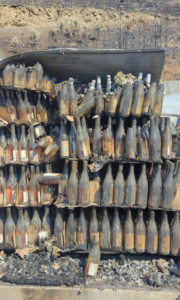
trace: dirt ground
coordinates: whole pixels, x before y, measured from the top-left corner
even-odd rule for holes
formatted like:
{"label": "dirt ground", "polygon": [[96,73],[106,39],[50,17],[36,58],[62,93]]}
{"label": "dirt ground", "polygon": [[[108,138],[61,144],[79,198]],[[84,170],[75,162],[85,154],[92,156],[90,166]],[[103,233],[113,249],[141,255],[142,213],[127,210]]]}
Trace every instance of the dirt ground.
{"label": "dirt ground", "polygon": [[125,2],[121,0],[120,4],[116,1],[101,1],[99,5],[92,1],[88,2],[82,1],[58,2],[55,1],[53,7],[51,2],[37,0],[35,4],[28,1],[23,1],[23,7],[21,1],[9,1],[8,3],[13,5],[5,5],[7,1],[0,0],[0,45],[12,55],[14,54],[58,47],[97,48],[120,48],[124,49],[145,48],[167,47],[167,56],[161,80],[180,80],[180,47],[179,43],[180,37],[180,23],[178,17],[180,6],[177,1],[137,1]]}

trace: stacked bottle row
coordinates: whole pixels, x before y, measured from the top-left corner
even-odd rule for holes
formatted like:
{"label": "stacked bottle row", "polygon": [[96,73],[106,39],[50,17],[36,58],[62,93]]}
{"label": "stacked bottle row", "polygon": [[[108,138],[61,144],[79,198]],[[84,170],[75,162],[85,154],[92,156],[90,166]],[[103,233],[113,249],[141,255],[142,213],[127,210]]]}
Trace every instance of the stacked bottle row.
{"label": "stacked bottle row", "polygon": [[[56,209],[55,221],[49,207],[45,207],[44,213],[37,208],[33,208],[33,214],[29,214],[29,212],[26,208],[23,215],[23,208],[19,208],[19,217],[12,218],[11,213],[11,208],[6,208],[7,214],[6,218],[0,218],[0,241],[13,247],[20,248],[24,248],[31,244],[37,244],[37,236],[39,236],[39,242],[42,243],[41,236],[46,233],[46,238],[52,237],[58,247],[69,250],[69,248],[76,249],[89,249],[93,246],[95,242],[99,242],[101,250],[110,250],[141,253],[145,252],[150,253],[159,253],[165,255],[171,254],[175,256],[179,255],[180,241],[180,235],[179,212],[174,213],[168,217],[168,213],[165,211],[161,212],[160,216],[156,216],[153,210],[143,215],[143,210],[132,211],[128,208],[126,214],[119,212],[118,208],[114,208],[114,212],[106,208],[98,209],[94,207],[86,209],[71,210],[67,211],[63,209]],[[1,216],[3,215],[1,211]],[[156,219],[161,221],[156,221]]]}

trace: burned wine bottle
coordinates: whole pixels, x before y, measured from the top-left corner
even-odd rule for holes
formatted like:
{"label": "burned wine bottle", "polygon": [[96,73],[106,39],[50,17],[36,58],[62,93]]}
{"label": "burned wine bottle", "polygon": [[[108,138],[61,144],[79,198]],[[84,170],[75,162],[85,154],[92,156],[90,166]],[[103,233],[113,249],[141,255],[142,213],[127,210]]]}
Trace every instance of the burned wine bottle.
{"label": "burned wine bottle", "polygon": [[0,215],[0,243],[1,245],[4,241],[4,226],[3,221]]}
{"label": "burned wine bottle", "polygon": [[88,150],[89,157],[91,155],[90,142],[89,136],[87,128],[85,116],[84,118],[83,116],[81,121],[83,133],[85,140],[86,147]]}
{"label": "burned wine bottle", "polygon": [[21,120],[23,120],[27,121],[31,123],[30,113],[29,115],[28,112],[27,107],[22,98],[21,93],[20,91],[16,91],[16,93],[18,101],[18,105],[17,109],[20,121]]}
{"label": "burned wine bottle", "polygon": [[87,169],[87,161],[83,161],[83,169],[79,183],[78,192],[78,204],[83,205],[88,205],[90,200],[90,186],[88,174]]}
{"label": "burned wine bottle", "polygon": [[6,205],[11,205],[11,206],[15,204],[17,197],[17,181],[14,175],[14,170],[13,166],[10,166],[9,169],[9,177],[7,183],[7,194]]}
{"label": "burned wine bottle", "polygon": [[97,85],[95,93],[95,115],[100,115],[104,112],[105,106],[104,108],[104,103],[103,92],[101,84],[101,79],[98,75],[97,80]]}
{"label": "burned wine bottle", "polygon": [[31,122],[34,118],[34,114],[33,109],[28,100],[27,90],[24,90],[24,104],[25,104],[28,117],[29,121]]}
{"label": "burned wine bottle", "polygon": [[11,245],[9,246],[14,247],[14,236],[15,224],[12,218],[11,211],[11,207],[8,207],[7,210],[7,217],[5,225],[5,243]]}
{"label": "burned wine bottle", "polygon": [[66,246],[72,246],[76,244],[75,223],[74,215],[74,211],[73,209],[69,209],[69,214],[66,226]]}
{"label": "burned wine bottle", "polygon": [[49,206],[45,206],[45,210],[44,215],[42,221],[42,230],[47,232],[47,234],[50,238],[51,234],[51,227],[52,229],[51,224],[50,212],[50,208]]}
{"label": "burned wine bottle", "polygon": [[125,142],[126,142],[124,126],[124,121],[122,117],[120,117],[119,120],[119,125],[116,131],[115,137],[115,141],[114,146],[115,157],[119,158],[123,158],[125,155]]}
{"label": "burned wine bottle", "polygon": [[10,138],[8,142],[8,162],[11,163],[17,163],[19,162],[18,147],[18,141],[16,137],[15,130],[15,125],[11,124],[11,134]]}
{"label": "burned wine bottle", "polygon": [[170,231],[170,251],[171,255],[177,256],[179,254],[180,242],[180,231],[179,216],[179,212],[176,211],[174,214],[174,221]]}
{"label": "burned wine bottle", "polygon": [[85,269],[85,275],[86,279],[88,277],[92,278],[93,277],[97,274],[98,267],[100,260],[100,249],[99,244],[100,243],[96,242],[90,252],[88,257]]}
{"label": "burned wine bottle", "polygon": [[119,112],[120,116],[127,117],[130,115],[131,109],[133,98],[133,87],[131,83],[129,82],[128,81],[124,88],[122,92],[120,103]]}
{"label": "burned wine bottle", "polygon": [[134,248],[134,226],[132,218],[131,211],[132,210],[128,209],[123,231],[124,250],[128,252],[133,252]]}
{"label": "burned wine bottle", "polygon": [[47,108],[46,110],[45,102],[45,98],[44,101],[42,101],[41,96],[41,92],[38,92],[38,99],[36,107],[36,112],[38,121],[40,122],[47,123],[48,119]]}
{"label": "burned wine bottle", "polygon": [[113,204],[117,206],[120,206],[124,204],[124,187],[125,185],[123,171],[123,164],[121,163],[119,163],[119,169],[116,178],[114,182],[113,197]]}
{"label": "burned wine bottle", "polygon": [[124,201],[126,206],[131,207],[136,204],[136,191],[137,187],[136,184],[136,180],[134,172],[134,164],[129,164],[130,168],[129,169],[129,173],[125,183],[125,201]]}
{"label": "burned wine bottle", "polygon": [[75,110],[74,114],[76,117],[80,117],[83,116],[91,111],[92,107],[96,106],[95,105],[95,99],[94,97],[95,83],[97,81],[93,80],[92,81],[88,90],[87,91],[86,96],[85,94],[84,100],[78,107],[76,111]]}
{"label": "burned wine bottle", "polygon": [[67,128],[67,120],[65,119],[61,119],[61,125],[59,139],[60,158],[68,158],[69,156],[69,140]]}
{"label": "burned wine bottle", "polygon": [[72,158],[77,158],[77,153],[76,138],[76,132],[75,123],[73,122],[71,122],[71,125],[69,135],[69,157]]}
{"label": "burned wine bottle", "polygon": [[68,205],[72,206],[76,206],[76,205],[78,201],[78,187],[77,166],[77,161],[72,161],[71,164],[71,172],[68,183]]}
{"label": "burned wine bottle", "polygon": [[168,216],[166,211],[163,211],[162,214],[162,221],[159,230],[159,253],[164,255],[168,255],[170,251],[170,230],[168,222]]}
{"label": "burned wine bottle", "polygon": [[6,108],[9,114],[10,114],[11,120],[13,123],[14,121],[14,120],[18,119],[17,114],[17,110],[15,106],[10,99],[10,97],[9,90],[6,90]]}
{"label": "burned wine bottle", "polygon": [[167,175],[163,183],[162,188],[162,200],[161,207],[164,209],[170,209],[172,205],[172,203],[174,196],[174,183],[173,176],[174,168],[174,164],[171,163],[169,166]]}
{"label": "burned wine bottle", "polygon": [[142,163],[141,166],[141,172],[139,177],[137,181],[136,199],[136,205],[139,207],[144,208],[142,209],[146,208],[147,204],[148,190],[148,184],[146,172],[146,163]]}
{"label": "burned wine bottle", "polygon": [[93,172],[93,183],[94,181],[93,189],[91,184],[90,189],[90,201],[91,203],[95,203],[99,205],[100,205],[101,197],[101,180],[100,175],[98,170],[97,172]]}
{"label": "burned wine bottle", "polygon": [[69,78],[69,111],[70,115],[73,115],[74,113],[77,109],[77,97],[76,92],[74,88],[73,79],[71,78]]}
{"label": "burned wine bottle", "polygon": [[146,231],[143,216],[143,211],[142,209],[138,209],[138,214],[137,223],[136,223],[134,232],[135,234],[135,251],[139,253],[145,252],[145,245]]}
{"label": "burned wine bottle", "polygon": [[117,250],[121,250],[122,248],[122,227],[120,221],[119,215],[118,208],[114,208],[114,216],[111,228],[111,248]]}
{"label": "burned wine bottle", "polygon": [[42,161],[41,160],[42,149],[39,147],[35,149],[34,150],[35,140],[34,129],[33,125],[30,125],[30,131],[29,148],[29,160],[30,164],[38,164]]}
{"label": "burned wine bottle", "polygon": [[143,106],[144,98],[144,84],[142,82],[142,73],[139,73],[138,76],[138,82],[133,95],[132,107],[131,108],[131,115],[138,117],[141,116]]}
{"label": "burned wine bottle", "polygon": [[56,238],[56,243],[59,247],[63,247],[64,245],[64,240],[63,236],[64,226],[62,215],[62,209],[56,207],[56,216],[54,226],[54,234]]}
{"label": "burned wine bottle", "polygon": [[25,132],[25,126],[23,126],[25,125],[21,126],[21,137],[19,143],[19,159],[20,163],[28,163],[29,161],[28,144],[27,138]]}
{"label": "burned wine bottle", "polygon": [[92,207],[92,211],[91,218],[89,226],[89,242],[91,247],[97,242],[99,242],[99,235],[98,222],[96,212],[96,208],[94,207]]}
{"label": "burned wine bottle", "polygon": [[133,129],[133,128],[128,127],[130,128],[127,128],[126,139],[126,155],[128,158],[135,159],[136,157],[136,138],[135,133]]}
{"label": "burned wine bottle", "polygon": [[4,169],[0,168],[0,207],[3,207],[4,206],[4,202],[6,202],[6,198],[5,200],[6,194],[6,190],[5,192],[6,186],[6,179],[4,177],[3,170]]}
{"label": "burned wine bottle", "polygon": [[97,156],[101,154],[103,150],[103,135],[101,131],[100,122],[100,118],[98,115],[97,118],[95,120],[95,126],[93,135],[92,140],[92,151],[95,156]]}
{"label": "burned wine bottle", "polygon": [[39,214],[39,209],[38,207],[34,207],[33,212],[33,217],[31,222],[31,226],[32,224],[35,228],[36,234],[38,234],[41,230],[41,220]]}
{"label": "burned wine bottle", "polygon": [[176,209],[179,210],[180,208],[180,163],[178,160],[178,166],[177,171],[174,177],[174,195],[172,203],[172,209]]}
{"label": "burned wine bottle", "polygon": [[150,177],[149,186],[148,204],[148,207],[152,209],[157,209],[159,207],[161,198],[162,187],[161,170],[161,164],[157,164],[156,166],[155,164],[155,174],[152,179]]}
{"label": "burned wine bottle", "polygon": [[162,141],[161,152],[161,156],[165,159],[169,159],[171,158],[172,146],[172,134],[170,122],[170,117],[168,117],[167,116],[166,121],[165,127],[162,134],[162,139],[161,143]]}
{"label": "burned wine bottle", "polygon": [[155,214],[153,210],[150,211],[150,216],[149,220],[147,224],[146,231],[146,252],[153,254],[153,253],[157,253],[158,247],[158,232],[156,223],[155,218]]}
{"label": "burned wine bottle", "polygon": [[164,96],[164,86],[163,84],[159,84],[158,90],[157,92],[157,96],[155,104],[154,113],[154,115],[156,115],[160,117],[161,115],[162,108]]}
{"label": "burned wine bottle", "polygon": [[5,162],[5,155],[7,148],[7,142],[4,132],[4,127],[0,127],[0,165],[3,165]]}
{"label": "burned wine bottle", "polygon": [[107,208],[103,207],[103,217],[101,222],[100,231],[100,243],[99,243],[101,248],[110,249],[111,245],[111,234],[110,234],[111,232],[109,220],[107,213]]}
{"label": "burned wine bottle", "polygon": [[66,116],[67,115],[69,115],[69,105],[70,107],[69,99],[69,95],[67,82],[63,82],[62,84],[62,88],[60,92],[58,93],[57,100],[58,105],[59,117],[62,118]]}
{"label": "burned wine bottle", "polygon": [[27,247],[28,243],[28,239],[27,228],[25,223],[23,214],[23,210],[22,208],[18,208],[19,216],[17,223],[15,232],[16,240],[16,247],[20,249],[22,249],[26,247]]}
{"label": "burned wine bottle", "polygon": [[154,111],[155,103],[157,96],[157,83],[153,82],[150,87],[145,97],[143,106],[142,113],[144,115],[150,116],[153,115]]}
{"label": "burned wine bottle", "polygon": [[81,126],[79,117],[76,117],[77,130],[76,135],[76,142],[78,158],[81,160],[87,160],[89,159],[89,155],[85,139],[82,128]]}
{"label": "burned wine bottle", "polygon": [[150,118],[150,122],[149,139],[149,152],[150,160],[153,161],[157,161],[159,160],[161,155],[160,142],[160,138],[158,132],[157,133],[155,122],[153,117]]}
{"label": "burned wine bottle", "polygon": [[27,230],[30,225],[31,223],[31,221],[29,217],[28,208],[25,208],[24,211],[24,219],[26,226]]}
{"label": "burned wine bottle", "polygon": [[106,175],[104,179],[102,190],[102,205],[105,206],[111,205],[113,202],[113,185],[112,168],[111,163],[108,163],[108,165]]}
{"label": "burned wine bottle", "polygon": [[77,241],[77,245],[81,245],[85,247],[87,247],[87,239],[86,222],[84,212],[84,210],[81,206],[80,210],[80,214],[77,225],[77,238],[76,236]]}
{"label": "burned wine bottle", "polygon": [[114,138],[112,128],[112,118],[110,117],[108,117],[108,125],[106,129],[105,131],[104,129],[103,140],[103,153],[108,155],[110,157],[114,157]]}
{"label": "burned wine bottle", "polygon": [[30,166],[31,176],[29,184],[28,190],[30,205],[33,206],[37,206],[41,203],[40,186],[37,180],[35,173],[35,168],[34,166]]}
{"label": "burned wine bottle", "polygon": [[27,205],[29,201],[28,193],[27,182],[25,170],[25,166],[21,166],[21,177],[19,183],[19,187],[18,191],[19,195],[19,205]]}

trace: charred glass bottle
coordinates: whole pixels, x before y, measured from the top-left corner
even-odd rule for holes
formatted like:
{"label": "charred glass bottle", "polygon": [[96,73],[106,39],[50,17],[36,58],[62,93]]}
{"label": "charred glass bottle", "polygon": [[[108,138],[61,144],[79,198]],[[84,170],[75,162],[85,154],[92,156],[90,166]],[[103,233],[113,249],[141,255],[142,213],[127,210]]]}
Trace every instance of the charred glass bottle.
{"label": "charred glass bottle", "polygon": [[34,129],[33,125],[30,125],[30,131],[29,148],[29,158],[30,164],[39,164],[41,161],[41,157],[40,157],[42,153],[42,149],[39,147],[35,149],[34,150],[35,140]]}
{"label": "charred glass bottle", "polygon": [[77,245],[82,245],[86,247],[87,247],[87,239],[86,222],[84,212],[84,210],[81,206],[80,211],[80,215],[78,220],[77,229]]}
{"label": "charred glass bottle", "polygon": [[169,166],[168,172],[166,177],[163,183],[162,188],[162,205],[161,203],[162,208],[167,209],[171,208],[173,199],[174,197],[174,183],[173,176],[174,168],[174,164],[171,163]]}
{"label": "charred glass bottle", "polygon": [[82,128],[81,126],[79,117],[76,117],[77,130],[76,135],[76,142],[78,158],[81,160],[88,160],[89,156],[89,155],[85,139]]}
{"label": "charred glass bottle", "polygon": [[141,116],[143,106],[144,98],[144,85],[141,81],[139,77],[138,83],[136,87],[134,92],[132,105],[131,110],[131,115],[139,117],[140,116]]}
{"label": "charred glass bottle", "polygon": [[65,119],[61,119],[61,124],[59,140],[60,156],[60,158],[68,158],[69,156],[69,141],[67,127],[67,120]]}
{"label": "charred glass bottle", "polygon": [[6,198],[5,200],[6,192],[5,193],[6,186],[6,181],[4,177],[3,170],[4,169],[0,168],[0,207],[3,207],[4,205],[5,202],[6,204]]}
{"label": "charred glass bottle", "polygon": [[70,78],[69,81],[69,111],[70,115],[73,115],[77,108],[77,97],[73,82],[73,79]]}
{"label": "charred glass bottle", "polygon": [[161,137],[159,127],[159,123],[160,121],[158,116],[155,116],[154,120],[155,120],[156,131],[157,133],[159,143],[159,147],[161,150]]}
{"label": "charred glass bottle", "polygon": [[101,84],[101,79],[98,75],[97,80],[97,85],[95,93],[95,115],[101,115],[104,111],[104,103],[103,92]]}
{"label": "charred glass bottle", "polygon": [[5,162],[5,153],[7,146],[7,142],[6,138],[4,134],[4,127],[0,127],[0,164],[2,164],[2,166]]}
{"label": "charred glass bottle", "polygon": [[125,134],[124,125],[124,121],[122,117],[120,117],[119,120],[119,126],[117,128],[115,136],[115,146],[114,144],[115,150],[114,148],[115,152],[115,156],[119,158],[124,157],[125,155]]}
{"label": "charred glass bottle", "polygon": [[25,166],[21,166],[21,177],[19,183],[19,187],[18,191],[19,195],[19,205],[27,205],[29,201],[28,193],[27,182],[25,170]]}
{"label": "charred glass bottle", "polygon": [[93,154],[97,156],[101,154],[103,150],[103,136],[101,131],[100,122],[100,117],[97,117],[95,120],[95,126],[93,135],[92,140],[92,150]]}
{"label": "charred glass bottle", "polygon": [[[48,204],[53,197],[54,195],[55,188],[53,184],[42,184],[41,187],[41,196],[42,204]],[[45,171],[47,174],[51,174],[52,172],[51,164],[50,163],[46,163],[45,167]]]}
{"label": "charred glass bottle", "polygon": [[30,166],[31,176],[29,184],[28,190],[30,205],[33,206],[38,206],[41,202],[40,190],[40,186],[37,180],[35,173],[35,168],[34,166]]}
{"label": "charred glass bottle", "polygon": [[50,208],[49,206],[45,206],[45,210],[44,215],[42,221],[42,230],[47,232],[49,237],[51,234],[51,223],[50,212]]}
{"label": "charred glass bottle", "polygon": [[112,168],[111,163],[108,163],[108,165],[106,175],[104,179],[102,190],[102,205],[107,206],[112,204],[113,202],[113,185]]}
{"label": "charred glass bottle", "polygon": [[164,96],[164,86],[163,84],[159,84],[158,90],[157,92],[157,96],[155,104],[154,113],[155,115],[160,116],[161,114],[163,102]]}
{"label": "charred glass bottle", "polygon": [[147,224],[146,231],[146,251],[149,253],[154,254],[152,253],[157,253],[158,247],[158,232],[156,223],[155,218],[155,214],[153,210],[150,211],[150,216],[149,220]]}
{"label": "charred glass bottle", "polygon": [[93,247],[94,243],[99,242],[99,236],[98,221],[96,212],[96,208],[94,207],[92,207],[92,211],[91,218],[89,226],[89,241],[91,247],[92,245]]}
{"label": "charred glass bottle", "polygon": [[64,240],[63,235],[64,225],[62,215],[62,209],[56,208],[56,216],[54,226],[54,234],[56,238],[56,242],[59,247],[65,246],[64,245]]}
{"label": "charred glass bottle", "polygon": [[133,128],[128,127],[130,128],[127,128],[126,139],[126,156],[129,158],[135,159],[136,157],[136,138],[135,133],[133,129]]}
{"label": "charred glass bottle", "polygon": [[72,245],[76,244],[76,235],[75,226],[74,211],[73,209],[69,209],[69,214],[66,226],[66,246],[74,246]]}
{"label": "charred glass bottle", "polygon": [[101,197],[101,180],[100,175],[98,170],[97,172],[93,172],[93,189],[90,181],[90,201],[91,203],[95,203],[99,205],[100,205]]}
{"label": "charred glass bottle", "polygon": [[22,98],[21,93],[20,91],[16,91],[16,93],[18,101],[18,105],[17,109],[19,117],[19,119],[31,122],[30,115],[28,113],[27,108]]}
{"label": "charred glass bottle", "polygon": [[97,273],[98,267],[100,260],[100,249],[98,241],[97,243],[95,243],[89,254],[86,265],[85,270],[85,275],[86,277],[90,277],[90,278],[95,276]]}
{"label": "charred glass bottle", "polygon": [[172,146],[172,132],[170,122],[170,117],[167,117],[166,120],[165,126],[164,130],[162,134],[162,138],[161,143],[162,143],[161,150],[161,154],[163,158],[167,159],[171,158]]}
{"label": "charred glass bottle", "polygon": [[179,211],[180,207],[180,164],[178,161],[178,168],[176,173],[174,177],[174,195],[172,203],[172,209],[178,209]]}
{"label": "charred glass bottle", "polygon": [[108,118],[108,125],[106,129],[105,131],[104,129],[103,140],[103,150],[104,154],[108,154],[111,158],[111,156],[114,157],[114,138],[112,128],[112,120],[110,116]]}
{"label": "charred glass bottle", "polygon": [[7,198],[6,205],[11,205],[11,206],[15,204],[17,197],[17,181],[14,175],[14,170],[13,166],[10,166],[9,171],[9,177],[7,183]]}
{"label": "charred glass bottle", "polygon": [[29,217],[28,209],[26,207],[24,210],[24,219],[26,226],[27,230],[30,225],[31,223],[31,221]]}
{"label": "charred glass bottle", "polygon": [[143,105],[142,114],[150,116],[154,113],[155,102],[157,97],[157,84],[154,82],[152,82],[150,87],[147,93],[146,94]]}
{"label": "charred glass bottle", "polygon": [[143,210],[139,209],[138,211],[138,215],[137,222],[135,226],[135,251],[139,253],[145,252],[145,243],[146,231],[143,216]]}
{"label": "charred glass bottle", "polygon": [[27,228],[25,223],[23,214],[23,210],[22,208],[18,208],[19,213],[19,217],[17,223],[15,232],[16,238],[16,247],[20,249],[21,249],[25,248],[28,244],[28,239]]}
{"label": "charred glass bottle", "polygon": [[17,115],[17,111],[15,105],[11,102],[10,97],[9,91],[7,89],[6,92],[6,108],[9,114],[10,114],[11,120],[12,122],[17,119],[18,119]]}
{"label": "charred glass bottle", "polygon": [[9,206],[7,209],[7,217],[5,225],[5,242],[13,247],[14,247],[14,234],[15,226],[14,222],[12,218],[11,212],[11,208]]}
{"label": "charred glass bottle", "polygon": [[62,84],[62,88],[61,91],[58,96],[57,98],[58,102],[59,117],[61,118],[67,116],[65,115],[69,115],[69,102],[68,87],[67,82],[65,82]]}
{"label": "charred glass bottle", "polygon": [[39,214],[39,208],[35,207],[34,206],[33,213],[33,217],[31,222],[31,226],[32,224],[35,228],[36,234],[38,234],[41,230],[41,220]]}
{"label": "charred glass bottle", "polygon": [[10,138],[8,142],[8,162],[11,163],[17,163],[19,162],[18,147],[18,141],[16,137],[15,130],[15,125],[11,124],[11,134]]}
{"label": "charred glass bottle", "polygon": [[89,136],[87,128],[85,116],[84,118],[83,116],[81,121],[83,133],[85,140],[86,147],[88,150],[89,157],[91,155],[90,142]]}
{"label": "charred glass bottle", "polygon": [[28,144],[27,138],[25,132],[25,126],[23,126],[25,125],[21,126],[21,137],[19,143],[19,159],[20,163],[28,163],[29,161]]}
{"label": "charred glass bottle", "polygon": [[68,205],[76,206],[78,199],[78,185],[77,168],[77,161],[72,161],[71,166],[71,172],[68,183]]}
{"label": "charred glass bottle", "polygon": [[76,132],[75,123],[73,122],[71,122],[71,125],[69,135],[69,157],[72,158],[77,158],[77,153],[76,138]]}
{"label": "charred glass bottle", "polygon": [[174,221],[170,231],[170,250],[171,254],[175,256],[178,255],[180,246],[180,231],[179,216],[179,212],[175,212],[174,215]]}
{"label": "charred glass bottle", "polygon": [[69,175],[67,174],[69,174],[68,165],[69,160],[67,159],[64,160],[64,165],[62,173],[63,177],[63,180],[60,181],[58,187],[58,193],[64,195],[62,196],[67,196],[67,188]]}
{"label": "charred glass bottle", "polygon": [[116,178],[114,182],[113,197],[113,204],[117,206],[120,206],[124,204],[124,188],[125,184],[124,181],[123,168],[123,164],[121,163],[119,163],[119,168]]}
{"label": "charred glass bottle", "polygon": [[159,253],[164,255],[168,255],[170,251],[170,230],[168,222],[168,216],[166,211],[163,211],[162,214],[162,221],[159,230]]}
{"label": "charred glass bottle", "polygon": [[134,205],[135,205],[136,201],[136,189],[137,189],[136,185],[136,181],[134,171],[134,164],[130,164],[129,173],[125,183],[125,205],[130,207]]}
{"label": "charred glass bottle", "polygon": [[141,172],[139,177],[137,181],[136,199],[136,205],[142,208],[146,208],[147,204],[148,192],[148,184],[146,172],[146,163],[142,163],[141,166]]}
{"label": "charred glass bottle", "polygon": [[111,245],[112,249],[114,249],[118,250],[122,249],[122,227],[120,221],[119,215],[118,208],[114,208],[114,216],[111,228]]}
{"label": "charred glass bottle", "polygon": [[38,96],[38,101],[36,107],[36,112],[38,121],[41,122],[46,123],[48,121],[48,117],[47,110],[45,105],[45,101],[42,101],[41,97],[41,93],[39,91]]}
{"label": "charred glass bottle", "polygon": [[83,161],[83,169],[79,183],[78,194],[78,204],[84,205],[88,205],[90,200],[90,186],[88,174],[87,169],[87,161]]}
{"label": "charred glass bottle", "polygon": [[133,252],[134,248],[134,226],[132,218],[131,211],[132,210],[128,209],[123,231],[124,250],[128,252]]}
{"label": "charred glass bottle", "polygon": [[26,107],[28,117],[30,122],[34,119],[34,116],[33,109],[28,100],[28,96],[27,92],[28,94],[27,90],[24,90],[24,103]]}
{"label": "charred glass bottle", "polygon": [[129,82],[127,82],[127,83],[123,90],[120,102],[119,113],[121,116],[126,117],[130,115],[131,109],[133,98],[133,88],[131,83]]}
{"label": "charred glass bottle", "polygon": [[162,187],[161,170],[161,164],[157,164],[155,167],[155,173],[152,179],[149,180],[149,190],[148,203],[148,207],[153,209],[157,209],[159,207],[161,198]]}
{"label": "charred glass bottle", "polygon": [[103,216],[100,227],[100,246],[101,248],[105,248],[107,249],[111,248],[111,232],[109,220],[107,212],[107,208],[103,207]]}
{"label": "charred glass bottle", "polygon": [[150,122],[149,139],[149,152],[150,160],[153,161],[158,161],[160,158],[160,144],[159,135],[157,131],[156,132],[156,127],[155,122],[153,117],[151,117]]}

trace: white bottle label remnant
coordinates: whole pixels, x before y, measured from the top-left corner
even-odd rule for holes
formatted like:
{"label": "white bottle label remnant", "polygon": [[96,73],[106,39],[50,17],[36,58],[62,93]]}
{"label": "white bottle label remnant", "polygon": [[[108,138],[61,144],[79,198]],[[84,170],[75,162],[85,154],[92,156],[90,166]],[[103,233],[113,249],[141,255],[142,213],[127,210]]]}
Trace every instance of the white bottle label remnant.
{"label": "white bottle label remnant", "polygon": [[40,203],[41,202],[40,191],[38,193],[38,202]]}
{"label": "white bottle label remnant", "polygon": [[21,150],[21,159],[20,157],[21,161],[25,161],[27,158],[27,150]]}
{"label": "white bottle label remnant", "polygon": [[97,273],[98,268],[98,264],[90,263],[90,265],[88,273],[89,276],[95,276]]}
{"label": "white bottle label remnant", "polygon": [[26,241],[26,245],[28,245],[28,234],[26,233],[25,237]]}
{"label": "white bottle label remnant", "polygon": [[3,193],[0,193],[0,205],[3,205],[3,199],[4,201],[3,197],[4,199],[3,195],[4,197]]}
{"label": "white bottle label remnant", "polygon": [[13,161],[17,161],[18,159],[18,150],[13,150]]}
{"label": "white bottle label remnant", "polygon": [[4,242],[3,241],[3,234],[0,234],[0,243]]}
{"label": "white bottle label remnant", "polygon": [[23,200],[24,202],[28,202],[28,192],[27,191],[23,191]]}

